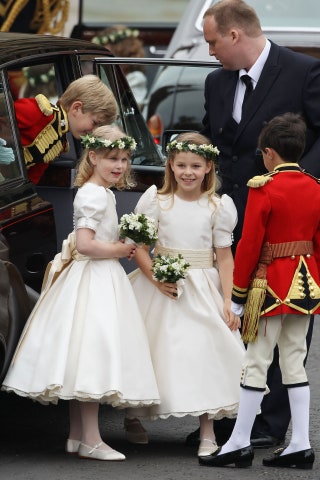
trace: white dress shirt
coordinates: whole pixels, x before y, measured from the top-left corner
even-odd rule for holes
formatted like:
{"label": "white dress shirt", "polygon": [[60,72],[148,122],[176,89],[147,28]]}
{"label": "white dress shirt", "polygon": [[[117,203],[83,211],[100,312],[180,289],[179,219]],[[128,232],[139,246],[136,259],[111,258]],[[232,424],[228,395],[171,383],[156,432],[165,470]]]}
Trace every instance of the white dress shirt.
{"label": "white dress shirt", "polygon": [[233,108],[233,117],[236,122],[240,123],[242,111],[242,105],[246,87],[244,83],[241,79],[241,75],[248,75],[252,78],[253,89],[255,89],[266,61],[268,57],[271,46],[270,41],[266,39],[266,43],[264,48],[260,55],[254,64],[249,71],[242,69],[239,70],[239,77],[236,89]]}

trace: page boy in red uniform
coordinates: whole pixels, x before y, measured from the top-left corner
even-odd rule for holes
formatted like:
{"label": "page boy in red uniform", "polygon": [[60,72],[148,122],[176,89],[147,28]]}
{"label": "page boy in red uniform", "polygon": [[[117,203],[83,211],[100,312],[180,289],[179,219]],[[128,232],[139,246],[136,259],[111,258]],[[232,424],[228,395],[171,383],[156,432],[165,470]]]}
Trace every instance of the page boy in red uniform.
{"label": "page boy in red uniform", "polygon": [[115,120],[117,113],[117,103],[111,90],[95,75],[86,75],[72,82],[59,99],[56,105],[52,105],[46,96],[40,94],[33,98],[20,98],[14,102],[15,110],[21,141],[23,146],[25,162],[30,180],[37,184],[49,163],[62,153],[68,150],[68,143],[66,137],[68,130],[77,139],[89,133],[98,126],[111,123]]}
{"label": "page boy in red uniform", "polygon": [[236,251],[232,300],[232,309],[235,314],[242,315],[244,306],[243,338],[248,345],[243,364],[239,412],[230,440],[209,457],[199,459],[201,465],[222,466],[233,464],[239,467],[251,466],[254,454],[250,441],[251,429],[266,389],[267,370],[272,360],[274,346],[278,344],[280,355],[280,365],[283,384],[287,387],[292,420],[292,436],[288,446],[275,451],[271,457],[263,459],[263,465],[280,467],[313,468],[314,454],[309,441],[309,414],[310,392],[304,364],[306,353],[306,336],[310,314],[320,313],[320,181],[304,172],[297,163],[304,151],[306,125],[298,114],[288,113],[273,118],[262,130],[258,142],[268,174],[252,178],[248,183],[250,187],[242,235]]}

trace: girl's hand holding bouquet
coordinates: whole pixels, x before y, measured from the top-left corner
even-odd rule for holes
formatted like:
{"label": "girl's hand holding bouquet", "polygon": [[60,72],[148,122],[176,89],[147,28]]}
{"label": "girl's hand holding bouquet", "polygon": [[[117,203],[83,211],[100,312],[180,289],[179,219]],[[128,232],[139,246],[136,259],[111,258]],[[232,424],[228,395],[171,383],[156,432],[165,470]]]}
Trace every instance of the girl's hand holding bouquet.
{"label": "girl's hand holding bouquet", "polygon": [[168,255],[157,254],[153,259],[152,267],[153,279],[161,283],[158,287],[161,291],[163,293],[171,298],[173,297],[178,298],[182,292],[181,286],[183,285],[183,279],[187,276],[187,271],[190,265],[183,257],[181,254],[175,257]]}

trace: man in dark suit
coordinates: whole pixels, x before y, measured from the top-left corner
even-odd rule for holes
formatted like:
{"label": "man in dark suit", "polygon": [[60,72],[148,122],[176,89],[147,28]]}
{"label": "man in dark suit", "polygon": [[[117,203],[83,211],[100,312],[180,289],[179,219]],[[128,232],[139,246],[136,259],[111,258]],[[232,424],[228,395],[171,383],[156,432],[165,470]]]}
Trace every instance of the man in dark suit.
{"label": "man in dark suit", "polygon": [[[204,15],[204,37],[209,47],[209,53],[221,62],[222,68],[215,70],[207,76],[205,87],[205,114],[202,133],[208,136],[221,152],[218,159],[222,185],[221,192],[231,196],[237,208],[239,220],[234,234],[236,247],[241,235],[248,192],[247,182],[251,177],[266,172],[262,159],[256,155],[258,137],[263,126],[275,116],[288,112],[302,113],[307,125],[306,146],[300,165],[314,176],[320,177],[320,62],[312,57],[300,54],[279,46],[270,41],[264,36],[256,12],[242,0],[221,0],[208,9]],[[290,421],[290,411],[286,389],[282,385],[278,359],[278,353],[276,349],[273,363],[269,369],[267,382],[271,392],[262,403],[262,413],[258,415],[251,436],[252,444],[256,447],[269,447],[282,444]],[[307,339],[310,345],[313,321],[311,321]],[[242,80],[243,74],[251,78]],[[247,88],[245,82],[250,83]]]}

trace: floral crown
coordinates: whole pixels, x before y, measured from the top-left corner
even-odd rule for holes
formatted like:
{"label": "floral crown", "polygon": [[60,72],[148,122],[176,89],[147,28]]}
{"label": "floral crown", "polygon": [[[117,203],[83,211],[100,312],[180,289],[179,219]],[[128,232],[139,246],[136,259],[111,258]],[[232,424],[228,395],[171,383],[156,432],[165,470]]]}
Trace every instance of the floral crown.
{"label": "floral crown", "polygon": [[32,87],[48,83],[56,77],[54,67],[52,67],[45,73],[32,73],[32,68],[30,71],[30,67],[24,67],[23,69],[23,73]]}
{"label": "floral crown", "polygon": [[96,137],[91,134],[86,135],[81,137],[81,142],[84,147],[87,148],[97,149],[102,148],[106,148],[111,150],[116,148],[121,150],[125,150],[130,149],[131,151],[135,150],[136,146],[136,141],[132,137],[126,136],[120,138],[114,141],[108,139],[100,138]]}
{"label": "floral crown", "polygon": [[203,144],[199,145],[192,143],[188,141],[177,141],[175,140],[167,144],[166,150],[168,153],[173,152],[190,152],[194,153],[203,157],[207,160],[214,160],[216,156],[220,153],[217,147],[215,147],[211,144]]}
{"label": "floral crown", "polygon": [[133,30],[128,28],[123,30],[115,31],[107,35],[96,36],[92,38],[92,43],[98,44],[99,45],[114,44],[118,43],[127,38],[133,37],[136,38],[139,36],[139,30]]}

